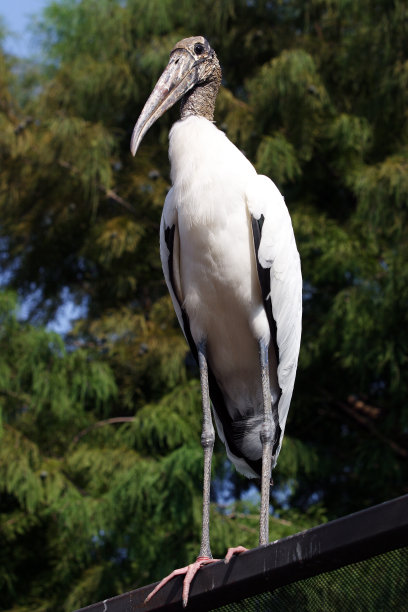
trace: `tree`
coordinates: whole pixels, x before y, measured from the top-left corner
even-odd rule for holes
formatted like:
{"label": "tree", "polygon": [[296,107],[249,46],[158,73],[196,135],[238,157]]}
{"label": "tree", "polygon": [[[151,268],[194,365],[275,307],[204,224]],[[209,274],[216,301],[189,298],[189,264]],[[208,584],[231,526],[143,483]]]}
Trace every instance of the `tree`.
{"label": "tree", "polygon": [[[135,161],[128,152],[134,122],[166,62],[174,42],[191,34],[205,33],[220,58],[225,79],[215,109],[217,124],[284,193],[294,224],[304,275],[304,328],[299,371],[283,449],[274,478],[273,531],[275,538],[407,492],[407,312],[408,281],[406,224],[407,220],[407,9],[403,2],[386,3],[379,1],[247,2],[243,0],[191,3],[169,0],[67,0],[51,2],[37,28],[44,50],[42,65],[17,66],[16,60],[0,52],[0,218],[2,279],[31,308],[30,325],[16,319],[16,294],[5,292],[1,298],[0,398],[3,417],[0,464],[2,610],[69,610],[159,578],[178,564],[186,564],[198,551],[201,494],[200,401],[196,370],[177,325],[160,270],[157,229],[168,184],[167,133],[178,109],[165,114],[147,135]],[[251,484],[231,471],[221,445],[215,450],[212,531],[213,554],[222,555],[228,543],[257,543],[256,506],[244,496]],[[44,330],[68,294],[72,300],[85,305],[83,318],[65,339]]]}

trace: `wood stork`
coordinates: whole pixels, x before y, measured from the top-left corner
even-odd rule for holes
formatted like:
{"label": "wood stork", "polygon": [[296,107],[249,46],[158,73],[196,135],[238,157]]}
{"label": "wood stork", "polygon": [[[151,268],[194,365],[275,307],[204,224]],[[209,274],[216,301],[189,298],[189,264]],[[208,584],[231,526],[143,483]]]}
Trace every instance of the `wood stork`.
{"label": "wood stork", "polygon": [[[201,548],[196,562],[171,574],[160,583],[147,599],[174,575],[186,574],[183,585],[183,605],[187,604],[190,583],[200,567],[213,561],[209,542],[209,519],[211,462],[215,436],[212,422],[210,399],[218,433],[226,448],[227,455],[239,471],[249,477],[261,477],[260,546],[268,543],[270,476],[280,450],[295,379],[301,334],[302,285],[300,262],[289,214],[283,198],[274,183],[267,177],[258,175],[249,161],[213,123],[215,102],[221,81],[221,71],[217,56],[203,36],[182,39],[171,51],[169,62],[146,103],[133,131],[131,149],[134,156],[145,133],[164,112],[181,99],[181,119],[173,125],[169,137],[172,186],[165,200],[160,229],[160,254],[165,278],[180,325],[199,366],[202,395],[203,420],[201,441],[204,453],[203,515]],[[229,549],[225,560],[246,549],[237,547]]]}

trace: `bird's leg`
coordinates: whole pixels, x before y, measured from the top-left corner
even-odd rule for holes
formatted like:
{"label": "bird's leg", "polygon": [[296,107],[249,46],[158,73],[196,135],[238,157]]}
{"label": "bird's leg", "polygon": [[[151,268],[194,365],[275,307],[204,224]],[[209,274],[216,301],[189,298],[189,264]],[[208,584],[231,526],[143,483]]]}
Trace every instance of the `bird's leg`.
{"label": "bird's leg", "polygon": [[263,452],[262,457],[261,497],[259,545],[265,545],[269,543],[269,504],[271,473],[272,451],[272,410],[270,386],[269,376],[268,353],[268,344],[261,340],[259,344],[260,352],[261,374],[263,401],[263,422],[261,432],[261,439]]}
{"label": "bird's leg", "polygon": [[[198,356],[202,397],[203,419],[201,442],[204,453],[203,509],[202,518],[202,532],[200,552],[195,562],[183,568],[175,570],[168,576],[162,580],[148,596],[145,601],[146,604],[162,586],[175,576],[185,574],[182,596],[183,600],[183,608],[187,605],[190,586],[193,579],[198,570],[203,566],[219,560],[212,558],[210,546],[209,529],[210,497],[211,471],[211,466],[215,435],[211,414],[208,377],[208,369],[206,355],[206,343],[203,341],[198,344]],[[234,552],[241,552],[237,550]]]}
{"label": "bird's leg", "polygon": [[[200,563],[207,564],[213,561],[210,548],[209,527],[210,497],[211,471],[211,465],[215,436],[211,413],[208,377],[208,369],[206,355],[206,344],[203,340],[198,347],[198,354],[202,397],[203,419],[201,442],[204,453],[203,505],[202,522],[202,534],[200,552],[195,564]],[[227,564],[234,555],[248,550],[241,546],[229,548],[224,560]],[[200,566],[198,565],[192,574],[188,584],[188,586]],[[183,593],[187,579],[187,574],[184,582]]]}
{"label": "bird's leg", "polygon": [[198,347],[198,355],[202,398],[203,420],[201,442],[204,454],[203,502],[202,525],[202,532],[200,552],[197,560],[204,559],[212,559],[210,547],[209,526],[211,470],[211,466],[215,435],[211,414],[208,377],[208,369],[206,355],[206,344],[203,340]]}

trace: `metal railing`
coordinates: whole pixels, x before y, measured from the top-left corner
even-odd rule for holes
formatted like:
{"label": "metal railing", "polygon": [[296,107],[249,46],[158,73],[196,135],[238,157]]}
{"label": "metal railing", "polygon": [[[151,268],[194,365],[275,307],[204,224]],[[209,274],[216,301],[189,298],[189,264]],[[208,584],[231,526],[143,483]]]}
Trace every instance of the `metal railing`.
{"label": "metal railing", "polygon": [[[280,587],[368,559],[381,554],[408,546],[408,495],[401,497],[355,513],[261,547],[250,550],[232,559],[228,566],[221,562],[202,568],[195,577],[190,590],[188,609],[195,612],[214,610],[222,606],[243,600],[261,593],[273,592]],[[182,577],[177,577],[164,586],[147,605],[142,604],[155,585],[149,585],[83,608],[79,612],[134,612],[138,610],[149,612],[159,610],[169,612],[183,610],[181,602]],[[270,609],[257,604],[256,610]],[[405,575],[404,584],[408,584],[408,579]]]}

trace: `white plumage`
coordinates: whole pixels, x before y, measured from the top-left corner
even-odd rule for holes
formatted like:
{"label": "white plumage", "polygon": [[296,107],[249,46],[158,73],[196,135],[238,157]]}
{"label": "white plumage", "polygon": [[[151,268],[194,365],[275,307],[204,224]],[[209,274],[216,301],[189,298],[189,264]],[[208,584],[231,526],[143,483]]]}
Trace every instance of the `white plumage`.
{"label": "white plumage", "polygon": [[[193,339],[197,345],[204,336],[207,340],[207,360],[222,391],[231,417],[239,424],[257,423],[255,427],[247,427],[249,437],[242,444],[250,459],[260,459],[262,455],[260,432],[262,423],[263,405],[259,363],[259,342],[262,338],[267,345],[270,340],[270,328],[263,305],[257,270],[251,222],[251,214],[255,219],[264,218],[258,257],[262,266],[270,269],[272,309],[277,326],[277,338],[279,349],[279,364],[277,368],[273,345],[269,349],[270,376],[272,399],[277,402],[280,391],[279,420],[282,439],[293,388],[300,342],[301,314],[301,280],[300,264],[288,211],[280,192],[269,178],[257,175],[253,166],[215,125],[203,117],[190,116],[177,122],[171,129],[169,153],[173,185],[165,200],[160,235],[161,257],[164,274],[180,325],[184,329],[180,303],[188,314]],[[169,252],[165,238],[165,227],[176,227],[173,257],[174,267],[173,277],[179,295],[174,294],[169,272]],[[258,476],[243,458],[235,457],[226,443],[227,454],[239,471],[250,477]],[[215,413],[217,429],[221,439],[225,441],[222,425]],[[281,444],[274,456],[275,463]],[[287,304],[288,291],[292,297]]]}

